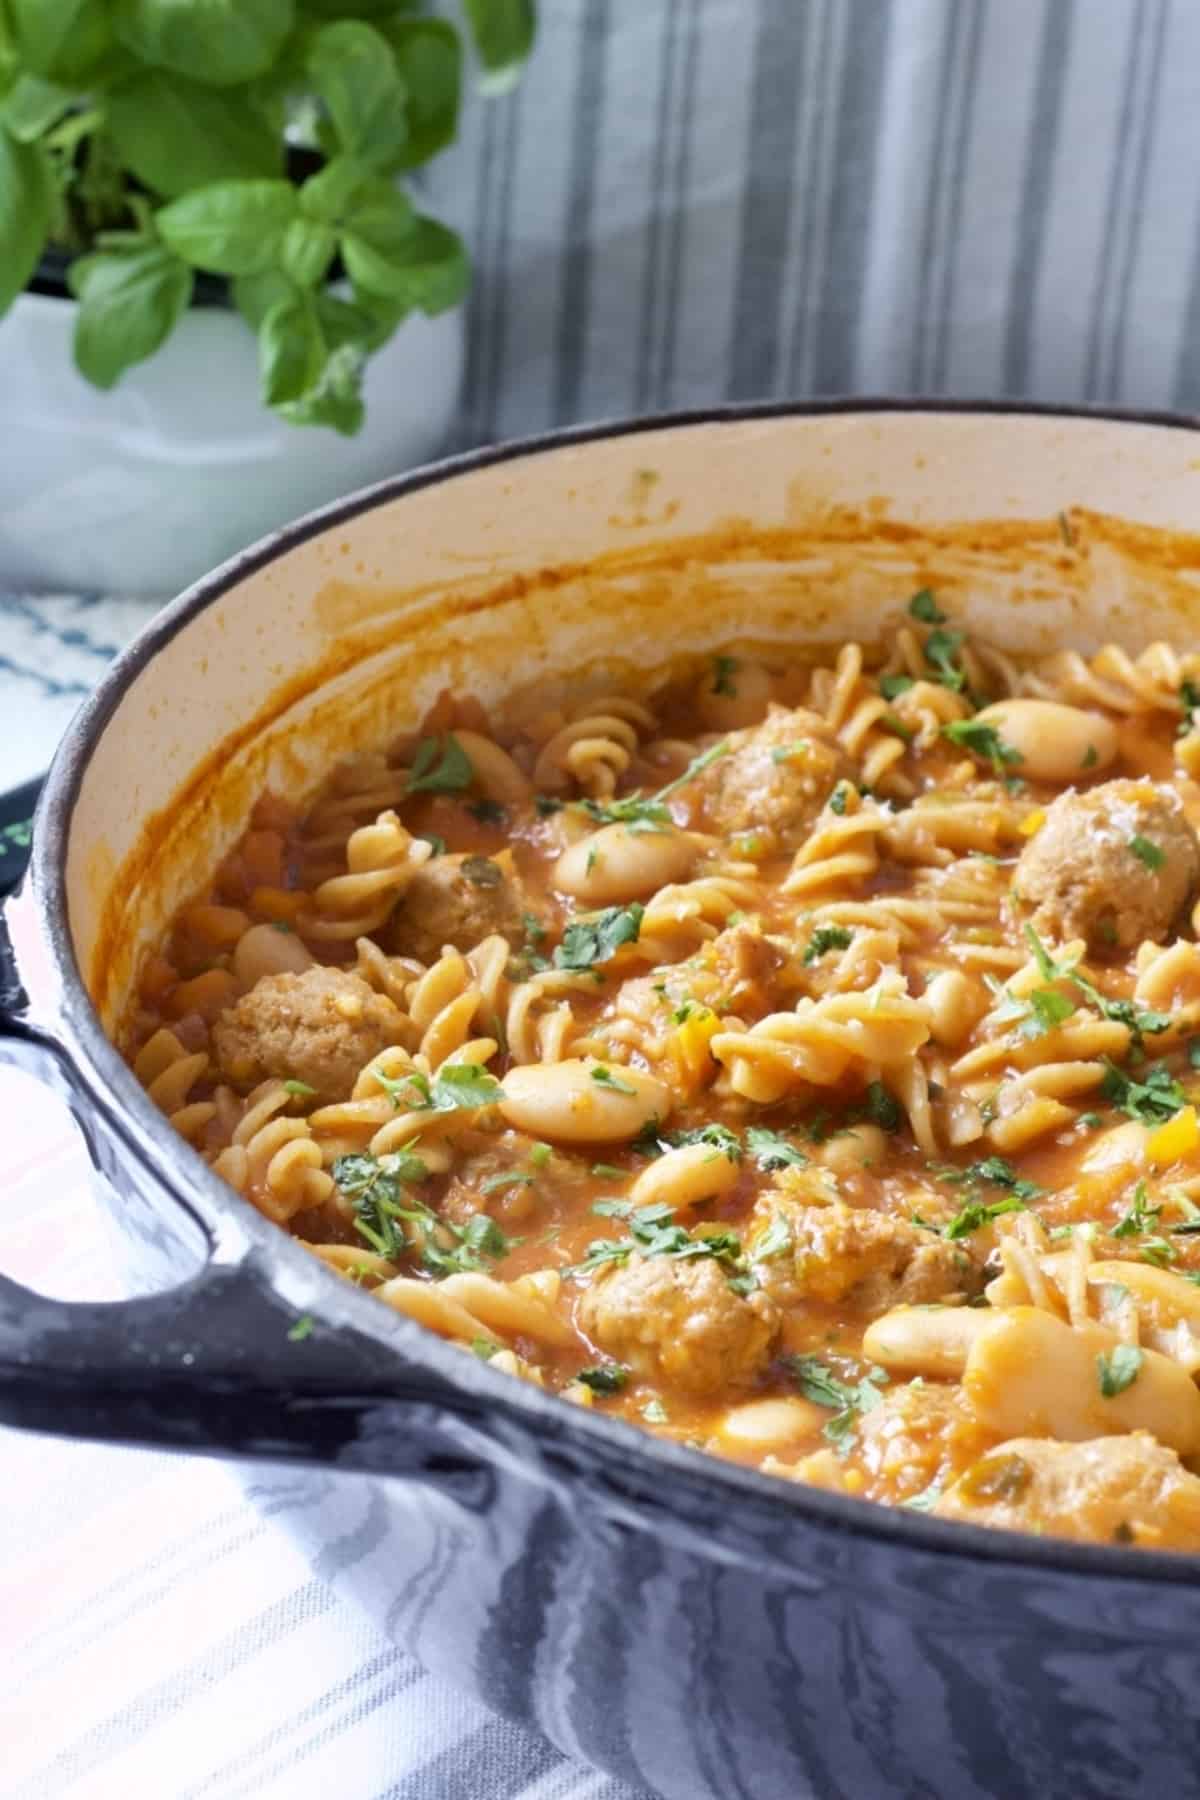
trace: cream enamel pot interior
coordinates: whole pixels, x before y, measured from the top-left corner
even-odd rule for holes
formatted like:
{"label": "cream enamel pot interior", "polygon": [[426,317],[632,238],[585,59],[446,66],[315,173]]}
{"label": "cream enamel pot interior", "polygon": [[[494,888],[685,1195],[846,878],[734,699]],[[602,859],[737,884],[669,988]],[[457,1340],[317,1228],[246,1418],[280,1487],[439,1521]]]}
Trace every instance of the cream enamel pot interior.
{"label": "cream enamel pot interior", "polygon": [[[1190,1703],[1200,1683],[1200,1574],[1193,1560],[992,1534],[789,1486],[651,1438],[503,1377],[342,1283],[230,1193],[167,1127],[104,1037],[126,1007],[139,955],[234,837],[262,785],[300,796],[336,758],[413,725],[443,686],[476,693],[489,705],[525,686],[549,694],[733,640],[872,638],[879,613],[928,583],[971,628],[1016,651],[1195,636],[1200,593],[1200,435],[1185,421],[866,403],[763,410],[586,431],[461,459],[361,494],[271,538],[186,593],[123,656],[63,744],[38,813],[31,878],[0,934],[0,1051],[63,1086],[82,1124],[143,1286],[170,1289],[117,1307],[59,1305],[0,1280],[0,1418],[30,1427],[249,1458],[258,1492],[287,1492],[287,1518],[320,1567],[423,1659],[568,1749],[675,1800],[902,1794],[972,1797],[1200,1793]],[[305,1312],[316,1328],[299,1342],[287,1330]]]}

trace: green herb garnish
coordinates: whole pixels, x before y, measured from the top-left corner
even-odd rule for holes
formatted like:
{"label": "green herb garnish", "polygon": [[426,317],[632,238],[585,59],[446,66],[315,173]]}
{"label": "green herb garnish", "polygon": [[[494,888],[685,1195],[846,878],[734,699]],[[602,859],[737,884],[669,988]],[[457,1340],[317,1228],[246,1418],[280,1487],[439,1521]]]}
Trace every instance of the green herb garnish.
{"label": "green herb garnish", "polygon": [[616,1363],[609,1363],[592,1366],[578,1371],[574,1379],[590,1389],[595,1394],[606,1397],[614,1395],[622,1390],[627,1384],[630,1372],[626,1366]]}
{"label": "green herb garnish", "polygon": [[1154,872],[1163,866],[1167,857],[1161,847],[1141,834],[1136,834],[1129,839],[1129,849],[1149,871]]}
{"label": "green herb garnish", "polygon": [[922,623],[933,625],[939,625],[946,622],[946,616],[938,609],[933,592],[930,588],[924,588],[913,595],[908,604],[909,615]]}
{"label": "green herb garnish", "polygon": [[852,942],[854,934],[850,928],[836,925],[817,926],[804,952],[802,959],[803,965],[811,965],[831,950],[848,948]]}
{"label": "green herb garnish", "polygon": [[881,1402],[880,1386],[888,1382],[888,1374],[881,1368],[872,1366],[861,1380],[851,1383],[841,1380],[818,1356],[808,1354],[786,1356],[783,1361],[797,1382],[803,1395],[812,1402],[833,1411],[834,1415],[824,1427],[823,1434],[835,1447],[839,1455],[846,1455],[851,1447],[861,1415],[875,1409]]}
{"label": "green herb garnish", "polygon": [[778,1170],[788,1166],[806,1166],[809,1160],[805,1153],[780,1134],[766,1127],[753,1126],[748,1128],[746,1135],[747,1149],[759,1168],[768,1172]]}
{"label": "green herb garnish", "polygon": [[1098,1354],[1096,1359],[1100,1392],[1104,1398],[1112,1398],[1129,1388],[1137,1378],[1142,1366],[1144,1358],[1142,1350],[1135,1346],[1123,1343],[1115,1346],[1111,1352]]}
{"label": "green herb garnish", "polygon": [[408,792],[452,793],[466,790],[474,781],[474,770],[468,756],[451,732],[442,737],[424,738],[417,746],[409,776]]}
{"label": "green herb garnish", "polygon": [[590,919],[574,921],[567,926],[562,943],[555,949],[553,959],[555,967],[568,970],[581,970],[609,960],[622,945],[638,941],[645,908],[637,902],[625,907],[609,907]]}

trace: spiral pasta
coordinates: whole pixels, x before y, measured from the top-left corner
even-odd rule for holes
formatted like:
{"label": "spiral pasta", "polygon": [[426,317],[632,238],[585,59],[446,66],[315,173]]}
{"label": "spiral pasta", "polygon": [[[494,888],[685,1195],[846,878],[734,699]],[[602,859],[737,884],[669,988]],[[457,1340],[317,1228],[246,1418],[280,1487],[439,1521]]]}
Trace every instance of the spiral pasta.
{"label": "spiral pasta", "polygon": [[[1200,656],[1161,644],[1025,659],[976,642],[922,588],[876,646],[738,647],[559,704],[517,696],[494,724],[471,697],[441,695],[415,734],[338,767],[305,813],[264,795],[247,836],[147,963],[131,1028],[135,1068],[155,1102],[234,1190],[305,1244],[322,1266],[502,1372],[785,1475],[896,1503],[962,1487],[1016,1433],[1057,1453],[1092,1437],[1150,1431],[1157,1456],[1200,1455],[1200,808],[1184,772],[1200,773]],[[1183,1506],[1129,1526],[1144,1538],[1200,1528],[1200,1477],[1176,1466]]]}

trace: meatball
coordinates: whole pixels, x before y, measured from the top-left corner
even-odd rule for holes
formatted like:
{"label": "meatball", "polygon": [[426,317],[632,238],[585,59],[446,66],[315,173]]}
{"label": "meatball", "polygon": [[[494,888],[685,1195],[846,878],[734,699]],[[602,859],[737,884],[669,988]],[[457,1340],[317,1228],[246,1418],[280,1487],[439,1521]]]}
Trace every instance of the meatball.
{"label": "meatball", "polygon": [[245,1090],[270,1076],[306,1083],[323,1103],[346,1097],[365,1063],[402,1038],[405,1020],[393,1002],[355,975],[334,968],[316,966],[303,972],[265,976],[216,1020],[212,1039],[220,1071],[233,1086]]}
{"label": "meatball", "polygon": [[602,1351],[633,1369],[638,1376],[700,1393],[749,1384],[769,1360],[780,1323],[775,1308],[761,1292],[744,1297],[736,1292],[714,1258],[643,1257],[635,1253],[624,1266],[612,1267],[600,1273],[578,1301],[577,1316],[581,1329]]}
{"label": "meatball", "polygon": [[524,917],[530,904],[508,853],[498,858],[445,853],[420,866],[392,917],[391,936],[395,950],[431,965],[448,945],[467,952],[492,933],[502,934],[515,949],[525,938]]}
{"label": "meatball", "polygon": [[760,725],[727,735],[728,752],[717,759],[684,791],[702,801],[707,821],[713,830],[727,835],[747,831],[770,836],[779,847],[793,849],[800,844],[839,780],[855,778],[855,767],[831,738],[824,720],[810,710],[775,707]]}
{"label": "meatball", "polygon": [[823,1447],[793,1464],[771,1463],[767,1471],[835,1491],[852,1491],[865,1498],[900,1504],[953,1477],[980,1455],[988,1440],[956,1388],[925,1380],[899,1385],[880,1385],[878,1404],[862,1413],[843,1455]]}
{"label": "meatball", "polygon": [[1081,793],[1070,789],[1052,802],[1042,827],[1021,855],[1014,884],[1018,898],[1036,907],[1032,921],[1034,928],[1057,943],[1082,937],[1090,954],[1103,957],[1125,952],[1147,939],[1162,943],[1195,887],[1200,870],[1200,844],[1175,792],[1147,781],[1113,780]]}
{"label": "meatball", "polygon": [[959,1245],[880,1212],[841,1203],[809,1204],[787,1196],[787,1189],[811,1178],[804,1170],[784,1170],[775,1191],[760,1198],[747,1244],[762,1288],[781,1306],[787,1307],[808,1299],[830,1304],[847,1299],[874,1315],[897,1305],[930,1303],[979,1284],[972,1259]]}
{"label": "meatball", "polygon": [[1200,1550],[1200,1478],[1184,1469],[1175,1452],[1159,1444],[1147,1431],[1077,1442],[1036,1439],[1012,1439],[982,1456],[943,1494],[934,1509],[939,1516],[998,1527],[1052,1534],[1084,1541],[1106,1540],[1181,1550]]}

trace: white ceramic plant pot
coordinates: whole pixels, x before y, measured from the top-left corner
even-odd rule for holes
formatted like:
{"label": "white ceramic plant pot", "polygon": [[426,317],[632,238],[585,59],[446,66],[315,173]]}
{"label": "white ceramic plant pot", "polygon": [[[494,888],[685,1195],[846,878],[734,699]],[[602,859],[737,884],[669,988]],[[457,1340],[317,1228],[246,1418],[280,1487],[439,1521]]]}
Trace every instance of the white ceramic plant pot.
{"label": "white ceramic plant pot", "polygon": [[343,438],[330,429],[297,428],[275,418],[260,403],[255,339],[239,315],[216,307],[192,308],[161,352],[133,369],[109,392],[98,391],[77,374],[70,355],[76,305],[68,300],[26,293],[0,324],[0,588],[168,595],[237,549],[324,501],[428,459],[445,445],[452,421],[463,367],[464,315],[461,309],[430,319],[415,314],[370,361],[365,378],[366,422],[356,438]]}

